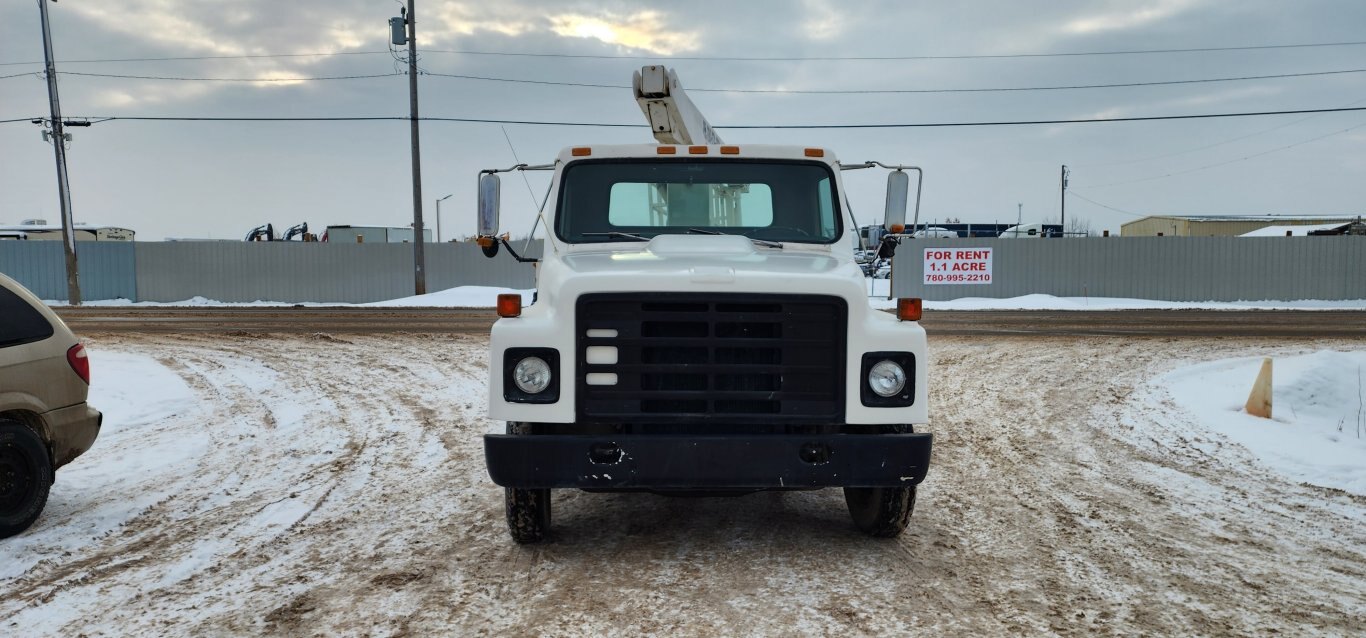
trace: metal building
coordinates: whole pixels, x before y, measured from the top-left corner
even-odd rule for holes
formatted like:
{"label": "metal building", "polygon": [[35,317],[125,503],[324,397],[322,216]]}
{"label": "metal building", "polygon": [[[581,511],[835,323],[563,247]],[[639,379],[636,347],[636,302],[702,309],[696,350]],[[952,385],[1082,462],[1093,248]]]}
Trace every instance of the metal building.
{"label": "metal building", "polygon": [[1159,236],[1203,237],[1212,236],[1237,236],[1269,226],[1321,225],[1331,223],[1349,223],[1357,220],[1357,215],[1330,216],[1280,215],[1165,215],[1146,217],[1121,225],[1121,235],[1125,237]]}

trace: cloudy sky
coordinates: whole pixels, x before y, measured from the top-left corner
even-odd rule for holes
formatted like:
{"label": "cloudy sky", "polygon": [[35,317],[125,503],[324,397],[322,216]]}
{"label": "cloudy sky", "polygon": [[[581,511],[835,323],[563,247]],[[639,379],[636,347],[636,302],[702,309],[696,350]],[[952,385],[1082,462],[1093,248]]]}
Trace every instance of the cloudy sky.
{"label": "cloudy sky", "polygon": [[[633,70],[646,63],[669,63],[691,89],[847,90],[1007,88],[1176,81],[1366,69],[1366,45],[1153,54],[939,59],[851,60],[857,57],[971,56],[1338,43],[1366,40],[1366,3],[1358,1],[1149,0],[921,2],[766,1],[612,2],[503,0],[494,2],[417,0],[420,67],[428,73],[627,86]],[[728,142],[824,145],[847,163],[872,159],[924,166],[923,219],[1014,222],[1021,203],[1025,222],[1057,219],[1059,165],[1072,168],[1067,215],[1117,233],[1120,223],[1148,214],[1361,214],[1366,207],[1366,111],[1228,119],[994,127],[778,130],[724,129],[728,125],[878,124],[1072,119],[1335,108],[1366,105],[1366,72],[1287,78],[1078,90],[869,94],[693,92],[692,97]],[[397,0],[173,0],[63,0],[49,5],[65,117],[127,116],[226,117],[407,116],[407,81],[388,49],[387,19],[400,11]],[[175,237],[238,238],[258,224],[409,224],[412,217],[408,122],[154,122],[125,120],[72,129],[69,163],[76,221],[133,228],[144,241]],[[423,122],[421,139],[424,204],[430,226],[436,197],[454,195],[442,204],[443,236],[472,233],[476,174],[482,168],[548,161],[564,145],[652,142],[647,129]],[[629,89],[502,82],[422,75],[421,115],[454,118],[643,124]],[[0,223],[35,217],[59,220],[52,150],[33,123],[0,123]],[[0,5],[0,77],[0,107],[0,120],[47,117],[38,4],[13,0]],[[846,174],[856,217],[865,222],[881,217],[882,176],[862,171]],[[504,180],[504,228],[518,235],[529,229],[533,199],[518,179]],[[136,79],[87,76],[74,73],[192,78],[242,78],[253,82]],[[379,78],[301,81],[266,80],[382,74]],[[540,197],[546,177],[533,174],[530,184]],[[196,60],[108,61],[113,59],[170,57]],[[844,58],[839,60],[753,60],[753,58]]]}

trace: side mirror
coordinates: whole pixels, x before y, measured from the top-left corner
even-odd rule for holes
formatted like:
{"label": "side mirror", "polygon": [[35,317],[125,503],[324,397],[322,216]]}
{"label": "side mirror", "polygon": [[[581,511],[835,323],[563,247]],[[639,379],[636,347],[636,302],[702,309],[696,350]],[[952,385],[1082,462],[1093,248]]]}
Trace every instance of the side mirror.
{"label": "side mirror", "polygon": [[892,171],[888,176],[884,222],[884,226],[889,233],[902,233],[905,229],[905,220],[907,208],[909,187],[909,175],[902,170]]}
{"label": "side mirror", "polygon": [[499,204],[500,182],[498,175],[493,173],[485,173],[479,178],[477,212],[478,216],[477,233],[478,237],[492,237],[498,235],[499,223]]}

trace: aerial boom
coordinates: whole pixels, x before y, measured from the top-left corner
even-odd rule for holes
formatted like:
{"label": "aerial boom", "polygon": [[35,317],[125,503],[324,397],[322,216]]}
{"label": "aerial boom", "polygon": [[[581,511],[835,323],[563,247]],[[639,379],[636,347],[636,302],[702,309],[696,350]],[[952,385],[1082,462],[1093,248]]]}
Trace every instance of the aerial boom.
{"label": "aerial boom", "polygon": [[702,114],[687,96],[675,72],[663,66],[653,65],[644,67],[633,76],[633,90],[635,98],[651,127],[654,137],[662,144],[723,144],[722,140]]}

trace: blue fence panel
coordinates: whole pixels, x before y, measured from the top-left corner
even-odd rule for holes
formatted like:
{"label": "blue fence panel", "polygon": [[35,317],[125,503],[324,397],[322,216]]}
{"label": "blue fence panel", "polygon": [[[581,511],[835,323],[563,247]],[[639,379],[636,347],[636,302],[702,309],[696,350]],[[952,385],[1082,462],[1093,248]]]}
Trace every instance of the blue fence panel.
{"label": "blue fence panel", "polygon": [[[136,300],[136,279],[135,250],[133,242],[77,242],[77,253],[82,299],[88,301],[114,299]],[[61,241],[0,241],[0,271],[16,280],[42,299],[64,301],[68,299],[64,251]]]}

